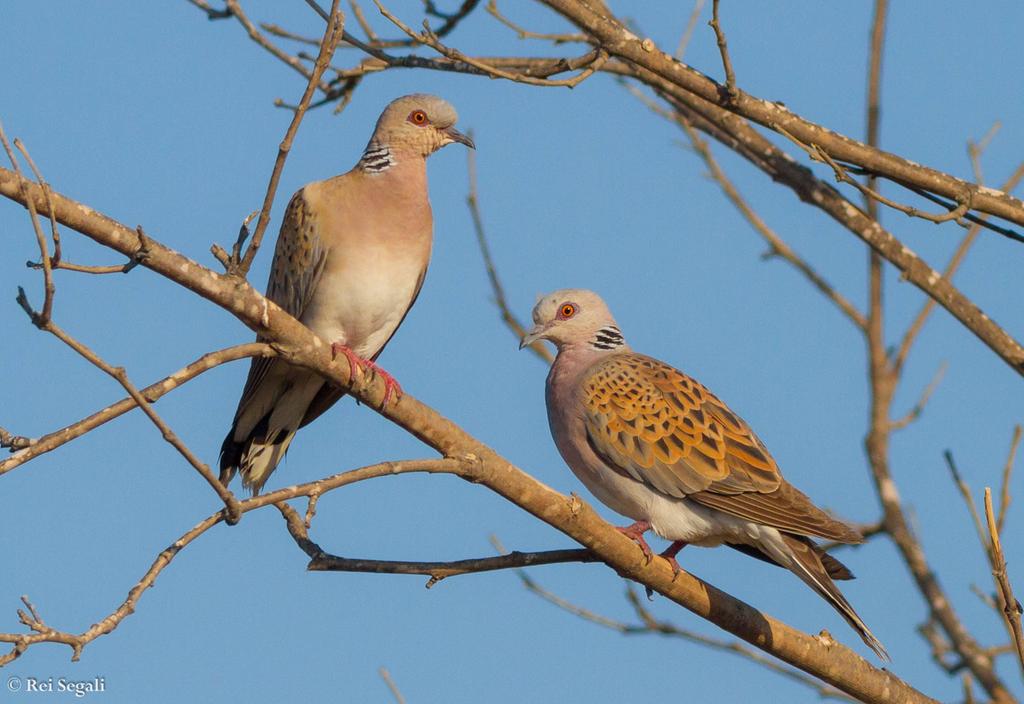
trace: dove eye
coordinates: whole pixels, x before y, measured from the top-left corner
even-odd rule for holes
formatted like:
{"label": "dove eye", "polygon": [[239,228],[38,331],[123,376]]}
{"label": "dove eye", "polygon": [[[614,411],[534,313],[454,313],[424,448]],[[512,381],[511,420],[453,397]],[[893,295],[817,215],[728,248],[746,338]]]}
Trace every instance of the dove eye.
{"label": "dove eye", "polygon": [[429,121],[425,112],[421,110],[415,110],[409,115],[408,120],[414,124],[418,126],[423,126]]}
{"label": "dove eye", "polygon": [[575,305],[571,303],[564,303],[560,308],[558,314],[558,318],[563,320],[571,318],[578,311]]}

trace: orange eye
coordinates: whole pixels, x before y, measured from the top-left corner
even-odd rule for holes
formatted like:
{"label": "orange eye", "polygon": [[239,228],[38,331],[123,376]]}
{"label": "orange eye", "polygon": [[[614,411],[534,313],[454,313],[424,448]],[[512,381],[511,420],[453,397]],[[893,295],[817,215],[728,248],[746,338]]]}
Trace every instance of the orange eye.
{"label": "orange eye", "polygon": [[558,318],[562,319],[566,319],[570,318],[575,314],[577,310],[575,305],[571,303],[564,303],[559,310]]}
{"label": "orange eye", "polygon": [[414,110],[409,116],[408,120],[414,124],[421,126],[427,123],[428,119],[425,112],[421,110]]}

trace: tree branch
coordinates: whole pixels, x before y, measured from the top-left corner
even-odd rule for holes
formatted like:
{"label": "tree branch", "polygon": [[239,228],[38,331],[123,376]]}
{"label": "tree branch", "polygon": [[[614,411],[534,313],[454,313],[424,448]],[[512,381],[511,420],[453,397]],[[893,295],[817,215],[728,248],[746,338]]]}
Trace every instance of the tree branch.
{"label": "tree branch", "polygon": [[910,161],[894,154],[877,149],[823,127],[801,117],[780,104],[752,96],[739,89],[733,102],[724,100],[722,86],[696,70],[674,60],[671,55],[662,51],[649,39],[642,40],[633,33],[615,16],[603,13],[588,3],[575,0],[541,0],[547,5],[591,36],[593,41],[615,56],[646,71],[680,89],[692,99],[698,99],[724,109],[776,131],[781,127],[806,144],[817,144],[835,159],[859,165],[891,180],[912,185],[954,200],[970,191],[973,208],[1024,226],[1024,202],[1008,194],[967,182],[942,172]]}
{"label": "tree branch", "polygon": [[598,561],[597,557],[587,549],[568,549],[526,553],[517,551],[498,556],[439,562],[403,561],[347,558],[327,553],[308,537],[308,525],[293,508],[282,502],[275,504],[285,519],[289,532],[299,546],[311,559],[307,566],[310,571],[356,572],[363,573],[424,575],[430,577],[426,585],[428,589],[447,577],[507,569],[516,569],[531,566],[570,563],[590,563]]}
{"label": "tree branch", "polygon": [[817,178],[805,167],[799,165],[742,120],[711,103],[703,100],[692,100],[692,95],[682,92],[672,84],[650,73],[617,63],[609,62],[605,69],[636,78],[652,86],[675,108],[695,113],[705,120],[692,122],[699,130],[711,125],[709,133],[768,174],[772,178],[790,187],[800,199],[821,209],[894,265],[905,278],[939,303],[1017,372],[1024,377],[1024,347],[985,314],[970,300],[906,246],[828,184]]}
{"label": "tree branch", "polygon": [[[477,187],[476,163],[475,150],[467,150],[467,163],[469,187],[466,202],[470,212],[477,240],[484,262],[486,271],[494,296],[494,301],[499,310],[502,321],[513,333],[517,340],[521,340],[526,335],[526,329],[512,311],[507,302],[504,290],[491,254],[480,210]],[[530,350],[544,361],[551,365],[555,357],[542,341],[536,341],[530,345]]]}
{"label": "tree branch", "polygon": [[237,523],[241,516],[237,499],[213,474],[209,467],[199,459],[156,412],[151,405],[130,380],[124,368],[112,366],[96,354],[93,350],[70,335],[49,318],[45,318],[31,309],[23,289],[19,288],[18,301],[40,329],[53,335],[93,365],[116,380],[160,432],[164,440],[170,444],[200,475],[208,483],[225,505],[227,512],[227,521],[231,524]]}
{"label": "tree branch", "polygon": [[1000,590],[1003,605],[1002,612],[1012,636],[1022,674],[1024,674],[1024,634],[1021,621],[1021,606],[1015,597],[1007,572],[1006,565],[992,504],[991,488],[986,487],[984,495],[985,510],[990,539],[990,559],[993,573]]}
{"label": "tree branch", "polygon": [[[329,23],[321,41],[319,54],[311,71],[307,72],[303,66],[299,69],[308,79],[307,86],[279,148],[255,231],[248,247],[243,255],[241,251],[244,239],[241,235],[234,245],[228,271],[233,275],[245,277],[260,247],[264,233],[269,223],[270,213],[280,176],[295,136],[315,91],[319,87],[326,92],[330,88],[319,86],[320,78],[329,65],[334,52],[344,33],[344,15],[338,8],[339,0],[333,0]],[[249,28],[252,22],[244,21],[236,0],[227,0],[228,8]],[[284,58],[273,52],[279,58],[292,65],[288,58]],[[253,34],[254,28],[249,33]]]}
{"label": "tree branch", "polygon": [[[84,419],[35,439],[26,438],[15,448],[11,443],[11,437],[6,441],[1,440],[6,431],[0,430],[0,447],[10,447],[16,454],[0,462],[0,476],[40,455],[47,453],[75,439],[137,407],[135,399],[130,396],[94,413]],[[277,354],[269,344],[255,342],[235,346],[205,354],[197,360],[160,381],[140,390],[140,395],[152,404],[164,395],[190,381],[204,372],[222,364],[240,359],[258,356],[270,357]]]}

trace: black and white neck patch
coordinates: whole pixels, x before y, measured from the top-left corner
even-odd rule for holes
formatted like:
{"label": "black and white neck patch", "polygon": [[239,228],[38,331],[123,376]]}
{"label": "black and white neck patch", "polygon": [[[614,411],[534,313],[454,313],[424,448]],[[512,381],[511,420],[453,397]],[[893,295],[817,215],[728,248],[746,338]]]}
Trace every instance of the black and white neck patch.
{"label": "black and white neck patch", "polygon": [[596,349],[605,350],[610,350],[622,346],[625,342],[620,330],[615,325],[609,325],[598,330],[595,336],[590,342],[591,346]]}
{"label": "black and white neck patch", "polygon": [[363,171],[369,173],[381,173],[394,166],[396,162],[388,146],[372,144],[365,150],[358,163],[358,168]]}

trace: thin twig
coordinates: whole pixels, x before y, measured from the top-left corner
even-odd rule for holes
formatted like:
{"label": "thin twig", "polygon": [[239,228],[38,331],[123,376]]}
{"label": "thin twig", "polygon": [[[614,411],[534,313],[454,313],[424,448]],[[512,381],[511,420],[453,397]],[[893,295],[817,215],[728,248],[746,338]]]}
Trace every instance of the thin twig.
{"label": "thin twig", "polygon": [[[911,349],[929,316],[936,306],[935,298],[927,297],[920,310],[905,332],[892,358],[892,366],[898,373],[902,370]],[[979,235],[981,226],[976,222],[965,234],[942,273],[942,279],[951,280]],[[1001,189],[1007,192],[1013,191],[1024,176],[1024,162],[1022,162],[1004,183]]]}
{"label": "thin twig", "polygon": [[578,33],[541,33],[528,30],[515,23],[500,12],[497,5],[497,0],[489,0],[485,9],[501,23],[514,31],[521,40],[531,39],[551,41],[555,44],[587,42],[587,35]]}
{"label": "thin twig", "polygon": [[[15,138],[14,143],[28,164],[35,177],[37,184],[43,189],[44,197],[48,205],[52,206],[51,190],[49,185],[42,175],[40,170],[35,163],[24,144],[19,139]],[[58,224],[52,208],[48,206],[51,229],[51,236],[53,243],[53,254],[50,263],[51,267],[58,268],[61,263],[61,239]],[[46,265],[40,263],[40,268]]]}
{"label": "thin twig", "polygon": [[986,518],[991,542],[991,560],[992,572],[999,586],[1003,602],[1003,614],[1012,635],[1017,651],[1018,661],[1022,674],[1024,674],[1024,633],[1021,621],[1021,606],[1015,597],[1007,572],[1006,565],[992,504],[991,489],[986,486],[984,497]]}
{"label": "thin twig", "polygon": [[[51,319],[55,287],[52,276],[51,259],[36,207],[34,202],[27,197],[28,191],[28,184],[22,173],[21,168],[4,132],[2,124],[0,124],[0,141],[19,179],[20,190],[25,198],[28,211],[39,249],[44,278],[44,303],[41,313],[31,312],[30,317],[34,325],[41,328]],[[52,215],[53,210],[51,198],[51,191],[40,178],[39,186],[43,191],[48,210]],[[20,146],[22,154],[27,154],[27,150]]]}
{"label": "thin twig", "polygon": [[[270,34],[304,44],[314,46],[319,46],[320,42],[319,40],[296,34],[273,23],[261,22],[259,27]],[[291,55],[286,55],[288,61],[292,60]]]}
{"label": "thin twig", "polygon": [[983,550],[987,553],[992,549],[990,544],[978,510],[971,491],[959,471],[951,451],[946,449],[943,455],[954,481],[967,507]]}
{"label": "thin twig", "polygon": [[974,191],[967,189],[958,197],[956,205],[949,208],[947,212],[939,214],[928,213],[912,206],[902,204],[884,196],[853,178],[844,166],[836,162],[828,152],[818,144],[806,144],[780,126],[776,126],[778,131],[799,146],[815,161],[827,164],[833,171],[836,181],[852,185],[865,196],[905,214],[909,217],[917,217],[938,224],[953,220],[958,221],[973,207]]}
{"label": "thin twig", "polygon": [[378,0],[373,0],[381,13],[416,42],[429,46],[440,54],[454,61],[462,62],[474,67],[489,76],[537,86],[554,87],[575,87],[599,70],[609,58],[609,53],[600,48],[587,53],[589,61],[576,76],[566,79],[539,79],[525,74],[508,72],[475,58],[466,55],[456,49],[444,45],[425,22],[423,33],[418,33],[392,13]]}
{"label": "thin twig", "polygon": [[536,552],[523,552],[515,551],[498,556],[450,561],[402,561],[348,558],[327,553],[316,543],[309,538],[308,525],[295,510],[282,501],[275,503],[285,519],[289,532],[299,546],[311,559],[307,566],[309,571],[331,571],[385,574],[402,574],[430,576],[425,587],[430,588],[447,577],[507,569],[517,569],[529,566],[570,563],[590,563],[598,561],[595,555],[587,549],[567,549]]}
{"label": "thin twig", "polygon": [[[334,52],[343,35],[344,27],[344,14],[338,9],[339,0],[333,0],[329,22],[321,42],[319,55],[311,71],[307,73],[304,68],[300,72],[308,76],[308,83],[291,122],[279,147],[278,153],[268,185],[256,228],[245,254],[241,256],[238,242],[232,256],[230,273],[242,277],[246,275],[261,245],[264,233],[269,223],[270,213],[283,167],[291,148],[295,135],[308,108],[313,94],[319,86],[320,78],[329,65]],[[226,0],[233,11],[237,12],[237,0]],[[325,92],[330,88],[322,87]]]}
{"label": "thin twig", "polygon": [[19,657],[32,645],[45,642],[65,644],[72,648],[72,661],[78,661],[85,646],[98,637],[110,633],[129,615],[134,613],[138,602],[144,592],[154,584],[157,577],[182,549],[223,519],[223,512],[219,512],[199,523],[160,553],[145,574],[131,590],[122,604],[110,614],[97,622],[81,634],[63,632],[46,626],[25,596],[24,601],[32,613],[32,619],[21,617],[20,621],[30,629],[32,633],[0,633],[0,642],[13,644],[11,651],[4,655],[0,655],[0,668]]}
{"label": "thin twig", "polygon": [[[874,404],[874,393],[879,384],[895,383],[896,375],[889,375],[883,350],[884,327],[883,318],[884,261],[880,253],[873,249],[868,250],[868,326],[863,330],[868,342],[869,370]],[[875,0],[870,42],[866,110],[866,140],[869,147],[877,148],[879,144],[880,116],[881,73],[888,4],[887,0]],[[864,198],[866,213],[871,220],[879,222],[878,202],[865,194]],[[877,190],[877,178],[873,175],[868,175],[867,186],[869,190]],[[883,421],[884,415],[873,408],[871,417],[873,423]],[[913,410],[907,417],[907,423],[912,422]],[[887,407],[884,416],[888,416],[891,411]]]}
{"label": "thin twig", "polygon": [[209,20],[225,19],[232,16],[231,10],[228,8],[221,10],[214,9],[204,0],[186,0],[191,4],[202,10],[206,13]]}
{"label": "thin twig", "polygon": [[328,554],[320,554],[313,557],[307,566],[309,571],[330,571],[384,574],[401,574],[430,576],[426,585],[428,589],[447,577],[508,569],[553,564],[576,563],[588,563],[600,561],[587,549],[566,549],[535,552],[523,552],[515,551],[503,556],[447,561],[401,561],[349,558]]}
{"label": "thin twig", "polygon": [[[116,265],[82,265],[62,260],[62,261],[52,263],[52,270],[64,270],[95,275],[101,275],[117,273],[128,273],[136,266],[136,262],[130,261],[124,264]],[[33,269],[40,269],[44,268],[44,264],[40,262],[27,261],[26,266]]]}
{"label": "thin twig", "polygon": [[981,157],[988,146],[1001,129],[1001,122],[996,120],[985,134],[977,141],[969,139],[967,143],[967,151],[974,175],[976,183],[981,184],[985,182],[981,161]]}
{"label": "thin twig", "polygon": [[[973,224],[977,224],[982,228],[996,233],[1015,242],[1024,243],[1024,234],[1009,228],[995,225],[983,215],[979,215],[969,212],[964,214],[962,219]],[[949,210],[955,209],[957,204],[937,196],[925,190],[896,179],[893,181],[918,195]],[[991,192],[992,188],[985,190]]]}
{"label": "thin twig", "polygon": [[[626,635],[659,635],[673,637],[745,658],[813,689],[822,697],[852,702],[858,701],[839,690],[801,672],[764,656],[739,641],[714,638],[681,628],[669,622],[656,620],[643,604],[635,589],[627,582],[626,593],[627,598],[641,622],[633,624],[610,618],[574,603],[546,589],[524,569],[517,569],[516,574],[527,590],[563,610],[584,620]],[[497,537],[492,535],[490,539],[498,552],[504,554],[508,552]]]}
{"label": "thin twig", "polygon": [[[159,554],[145,574],[129,592],[127,598],[110,614],[95,623],[80,635],[53,629],[46,625],[26,597],[22,598],[31,615],[19,613],[21,623],[30,629],[31,633],[0,633],[0,643],[12,644],[11,652],[0,656],[0,667],[21,656],[30,646],[44,642],[64,644],[72,648],[72,660],[77,661],[86,645],[101,636],[110,633],[128,616],[134,613],[141,597],[155,582],[160,573],[170,564],[179,552],[214,526],[225,520],[225,511],[219,511],[202,520]],[[239,509],[242,514],[255,510],[301,496],[320,494],[361,481],[389,475],[411,472],[453,472],[461,465],[461,461],[452,459],[432,459],[387,462],[347,471],[309,483],[289,487],[239,502]]]}
{"label": "thin twig", "polygon": [[27,311],[39,328],[52,334],[92,364],[118,381],[161,433],[162,437],[178,451],[182,456],[211,486],[225,505],[228,524],[235,524],[241,516],[236,498],[213,474],[209,467],[198,458],[177,436],[155,411],[150,403],[130,380],[123,367],[115,367],[107,363],[88,347],[70,335],[50,319],[39,324],[39,315],[32,310],[23,290],[19,287],[18,303]]}
{"label": "thin twig", "polygon": [[902,430],[912,423],[919,419],[932,395],[942,380],[949,365],[944,361],[939,367],[932,379],[922,392],[918,400],[912,408],[902,417],[898,419],[890,421],[890,430],[895,431]]}
{"label": "thin twig", "polygon": [[[519,341],[526,335],[526,329],[512,311],[507,302],[504,290],[491,254],[479,206],[478,194],[475,150],[466,150],[468,155],[467,160],[469,190],[466,199],[470,212],[479,248],[481,252],[494,297],[494,301],[499,310],[502,320]],[[542,341],[536,341],[529,346],[532,352],[550,365],[555,357]]]}
{"label": "thin twig", "polygon": [[1000,503],[997,521],[997,530],[1001,533],[1003,529],[1007,512],[1011,502],[1011,497],[1009,489],[1010,480],[1015,461],[1016,453],[1021,441],[1022,435],[1022,425],[1016,425],[1014,429],[1006,462],[1003,469],[1000,496]]}
{"label": "thin twig", "polygon": [[839,292],[791,248],[760,216],[746,201],[715,158],[706,140],[700,137],[693,125],[681,111],[670,112],[651,100],[632,85],[625,84],[628,91],[655,113],[677,124],[686,133],[695,152],[704,162],[712,178],[718,183],[724,194],[753,228],[769,245],[769,250],[762,258],[780,257],[789,263],[808,279],[810,283],[832,302],[861,330],[866,329],[867,321],[862,312],[847,298]]}
{"label": "thin twig", "polygon": [[[268,40],[248,17],[242,9],[237,0],[225,0],[227,15],[235,17],[244,28],[253,41],[307,79],[313,81],[314,79],[315,71],[306,68],[298,58],[287,53]],[[317,75],[316,80],[320,80]]]}
{"label": "thin twig", "polygon": [[386,668],[382,666],[378,669],[378,673],[389,689],[397,704],[405,704],[405,699],[402,694],[397,685]]}
{"label": "thin twig", "polygon": [[[51,451],[136,408],[137,404],[133,397],[129,396],[76,422],[35,439],[18,436],[12,437],[0,428],[0,447],[8,447],[17,453],[13,456],[0,461],[0,476],[40,455]],[[235,346],[208,353],[181,369],[140,391],[141,395],[151,403],[207,371],[227,362],[258,356],[273,356],[277,354],[270,344],[255,342]]]}
{"label": "thin twig", "polygon": [[682,35],[673,56],[678,61],[682,61],[705,3],[706,0],[696,0]]}
{"label": "thin twig", "polygon": [[361,6],[356,0],[349,0],[350,7],[355,18],[370,42],[375,44],[379,42],[379,38],[376,34],[366,18]]}
{"label": "thin twig", "polygon": [[727,105],[735,102],[738,96],[736,85],[735,77],[730,56],[728,51],[726,38],[719,21],[719,0],[713,0],[713,18],[708,22],[714,31],[726,76],[726,80],[723,97]]}

